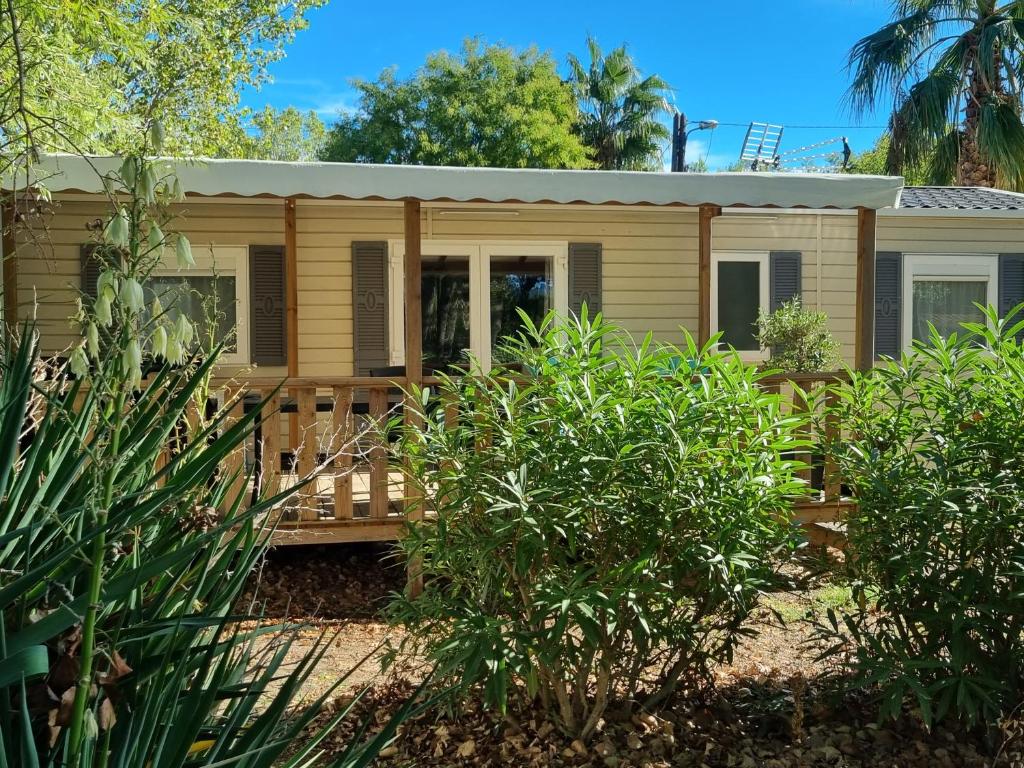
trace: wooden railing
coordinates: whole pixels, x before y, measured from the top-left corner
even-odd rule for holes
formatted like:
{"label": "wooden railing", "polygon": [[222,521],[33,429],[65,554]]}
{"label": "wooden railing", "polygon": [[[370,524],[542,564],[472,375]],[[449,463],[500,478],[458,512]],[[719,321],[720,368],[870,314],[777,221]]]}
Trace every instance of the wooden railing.
{"label": "wooden railing", "polygon": [[[314,479],[281,508],[275,536],[278,543],[296,543],[392,539],[400,534],[405,517],[410,490],[405,487],[401,465],[383,425],[402,413],[402,390],[408,382],[403,378],[343,377],[339,378],[288,378],[278,392],[279,380],[249,380],[242,386],[229,382],[217,383],[223,402],[235,402],[228,417],[234,420],[266,399],[253,439],[231,457],[227,470],[254,477],[250,493],[273,494],[314,474]],[[806,525],[835,521],[849,500],[844,498],[836,463],[824,448],[836,438],[840,425],[826,419],[823,434],[809,434],[813,448],[799,457],[808,467],[801,472],[812,491],[797,507],[796,518]],[[843,373],[774,375],[763,380],[763,386],[783,397],[786,407],[802,412],[834,395],[817,396],[816,390],[845,378]],[[443,404],[449,422],[459,417],[456,404]]]}

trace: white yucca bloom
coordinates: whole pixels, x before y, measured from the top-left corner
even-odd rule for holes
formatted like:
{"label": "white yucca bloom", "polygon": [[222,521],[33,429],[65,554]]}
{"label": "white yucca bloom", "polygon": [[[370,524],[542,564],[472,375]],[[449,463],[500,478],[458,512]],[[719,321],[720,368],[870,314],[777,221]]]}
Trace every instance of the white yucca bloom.
{"label": "white yucca bloom", "polygon": [[157,250],[162,248],[164,239],[164,235],[161,229],[155,222],[151,222],[148,233],[148,242],[150,249]]}
{"label": "white yucca bloom", "polygon": [[122,280],[119,294],[120,300],[131,312],[138,314],[143,310],[145,301],[143,289],[140,283],[132,277],[127,277]]}
{"label": "white yucca bloom", "polygon": [[147,165],[143,170],[138,180],[137,193],[148,204],[155,202],[156,182],[156,177],[154,169],[151,165]]}
{"label": "white yucca bloom", "polygon": [[98,359],[99,355],[99,333],[97,325],[93,322],[87,324],[86,335],[86,346],[89,356],[94,359]]}
{"label": "white yucca bloom", "polygon": [[89,373],[89,362],[85,351],[81,345],[75,348],[71,353],[69,359],[69,367],[73,375],[79,378],[84,378]]}
{"label": "white yucca bloom", "polygon": [[130,226],[127,214],[123,207],[122,207],[109,219],[103,230],[103,238],[105,242],[118,247],[123,247],[128,245],[130,233]]}
{"label": "white yucca bloom", "polygon": [[165,326],[160,323],[155,329],[151,337],[150,344],[151,352],[154,358],[166,357],[168,349],[168,335]]}
{"label": "white yucca bloom", "polygon": [[125,186],[129,188],[134,188],[136,180],[136,163],[133,158],[129,157],[124,159],[119,171],[119,174]]}
{"label": "white yucca bloom", "polygon": [[178,365],[182,363],[184,359],[184,351],[181,344],[172,330],[167,339],[166,346],[166,351],[165,355],[168,362],[173,365]]}
{"label": "white yucca bloom", "polygon": [[94,313],[98,324],[104,327],[109,327],[112,323],[111,300],[106,293],[101,293],[96,299],[94,305]]}
{"label": "white yucca bloom", "polygon": [[122,364],[124,365],[130,384],[136,389],[141,382],[141,374],[142,356],[140,344],[137,339],[131,339],[123,351],[122,356]]}
{"label": "white yucca bloom", "polygon": [[172,200],[180,202],[185,200],[185,195],[181,186],[180,181],[176,176],[173,182],[171,194]]}
{"label": "white yucca bloom", "polygon": [[183,347],[187,348],[191,345],[194,337],[194,329],[190,321],[182,314],[177,319],[175,327],[175,335],[180,341]]}
{"label": "white yucca bloom", "polygon": [[160,317],[163,313],[163,308],[161,303],[158,297],[154,297],[151,308],[151,317],[155,319]]}
{"label": "white yucca bloom", "polygon": [[195,261],[192,254],[190,242],[186,236],[181,234],[177,235],[176,250],[178,269],[185,269],[195,265]]}
{"label": "white yucca bloom", "polygon": [[117,294],[118,280],[116,273],[111,270],[103,270],[97,279],[96,291],[97,289],[97,296],[106,296],[109,300],[113,300]]}

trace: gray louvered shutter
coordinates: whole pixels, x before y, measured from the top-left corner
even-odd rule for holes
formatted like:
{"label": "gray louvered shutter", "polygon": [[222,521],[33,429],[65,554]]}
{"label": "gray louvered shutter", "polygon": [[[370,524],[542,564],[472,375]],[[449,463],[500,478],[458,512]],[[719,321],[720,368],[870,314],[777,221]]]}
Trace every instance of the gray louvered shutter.
{"label": "gray louvered shutter", "polygon": [[802,298],[802,256],[800,251],[771,251],[770,256],[770,309],[773,313],[785,303],[795,298]]}
{"label": "gray louvered shutter", "polygon": [[875,275],[874,360],[884,357],[899,358],[902,349],[901,338],[902,333],[901,310],[902,288],[902,254],[898,252],[878,252],[876,256]]}
{"label": "gray louvered shutter", "polygon": [[387,242],[352,242],[354,326],[354,351],[356,375],[365,376],[370,374],[371,369],[386,367],[390,364],[388,323],[387,266]]}
{"label": "gray louvered shutter", "polygon": [[569,311],[579,317],[584,302],[588,308],[588,317],[592,318],[602,310],[602,243],[570,243],[568,253]]}
{"label": "gray louvered shutter", "polygon": [[254,245],[249,247],[250,317],[250,336],[251,362],[260,365],[273,366],[286,365],[288,361],[287,321],[286,312],[286,276],[285,253],[283,246]]}
{"label": "gray louvered shutter", "polygon": [[97,282],[102,270],[102,262],[93,255],[98,245],[93,243],[81,244],[80,251],[81,281],[80,288],[85,295],[95,298],[97,294]]}
{"label": "gray louvered shutter", "polygon": [[[1024,301],[1024,253],[1008,253],[999,255],[998,285],[999,315],[1002,319]],[[1016,323],[1024,319],[1024,310],[1013,318]]]}

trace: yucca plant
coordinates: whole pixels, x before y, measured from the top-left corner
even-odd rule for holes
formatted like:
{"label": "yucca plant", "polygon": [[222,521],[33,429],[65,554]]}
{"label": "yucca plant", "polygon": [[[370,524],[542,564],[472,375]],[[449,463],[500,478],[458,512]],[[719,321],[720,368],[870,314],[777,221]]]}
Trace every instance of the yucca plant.
{"label": "yucca plant", "polygon": [[[168,243],[175,245],[183,268],[192,260],[187,239],[167,234],[170,202],[179,197],[174,180],[147,161],[131,158],[110,181],[112,214],[97,237],[96,250],[104,265],[95,296],[82,302],[83,339],[66,364],[47,367],[40,362],[35,334],[30,326],[4,353],[0,378],[0,649],[0,766],[113,766],[134,767],[308,765],[316,763],[318,744],[347,711],[339,712],[318,728],[311,727],[331,691],[303,707],[294,706],[302,685],[322,656],[326,640],[286,667],[285,654],[298,627],[239,623],[258,614],[234,613],[236,602],[267,542],[262,519],[293,490],[248,504],[247,490],[232,491],[236,477],[222,469],[228,456],[243,447],[265,402],[236,421],[227,418],[232,402],[209,418],[203,414],[208,382],[221,348],[198,352],[189,320],[167,308],[141,306],[145,278]],[[357,738],[336,764],[363,765],[390,739],[407,708],[379,733],[365,742]]]}

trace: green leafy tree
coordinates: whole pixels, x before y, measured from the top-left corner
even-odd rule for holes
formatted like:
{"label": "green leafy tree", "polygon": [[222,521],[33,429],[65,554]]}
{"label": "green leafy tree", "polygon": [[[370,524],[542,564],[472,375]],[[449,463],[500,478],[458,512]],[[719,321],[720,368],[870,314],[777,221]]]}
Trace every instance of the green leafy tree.
{"label": "green leafy tree", "polygon": [[595,162],[599,168],[607,170],[661,170],[664,145],[671,133],[661,119],[668,113],[667,96],[671,89],[665,81],[657,75],[643,76],[624,45],[604,54],[594,38],[587,39],[590,62],[586,65],[573,55],[569,55],[570,81],[580,108],[579,132],[586,145],[592,149]]}
{"label": "green leafy tree", "polygon": [[[887,162],[890,150],[891,140],[888,134],[882,134],[872,148],[853,155],[850,160],[844,172],[852,174],[881,175],[889,175],[894,172],[889,169]],[[899,171],[908,185],[925,185],[929,183],[928,166],[931,159],[930,155],[912,165],[907,164]]]}
{"label": "green leafy tree", "polygon": [[239,107],[240,88],[260,85],[268,79],[267,66],[284,55],[284,45],[306,24],[306,13],[326,0],[197,0],[126,3],[109,0],[75,3],[34,0],[11,0],[0,5],[0,136],[0,161],[6,165],[42,151],[101,152],[135,152],[141,128],[158,118],[166,130],[165,150],[174,154],[214,155],[233,145],[245,116]]}
{"label": "green leafy tree", "polygon": [[286,161],[313,161],[318,159],[326,140],[326,127],[314,111],[302,112],[291,106],[278,111],[268,105],[264,109],[254,113],[247,120],[247,128],[240,128],[238,140],[220,152],[221,156]]}
{"label": "green leafy tree", "polygon": [[893,21],[858,41],[849,54],[853,78],[847,97],[857,115],[873,111],[882,99],[892,96],[894,102],[889,124],[890,141],[885,166],[889,173],[902,173],[904,169],[926,164],[930,182],[1024,189],[1024,126],[1021,121],[1021,98],[1018,86],[1024,40],[1020,3],[989,0],[895,0]]}
{"label": "green leafy tree", "polygon": [[443,52],[430,55],[422,68],[409,80],[398,80],[392,70],[386,70],[374,81],[358,81],[354,84],[360,92],[360,106],[354,114],[342,115],[330,132],[322,158],[330,161],[525,168],[578,168],[590,166],[586,147],[573,130],[578,111],[571,90],[560,80],[554,59],[532,47],[522,51],[469,39],[458,56]]}

